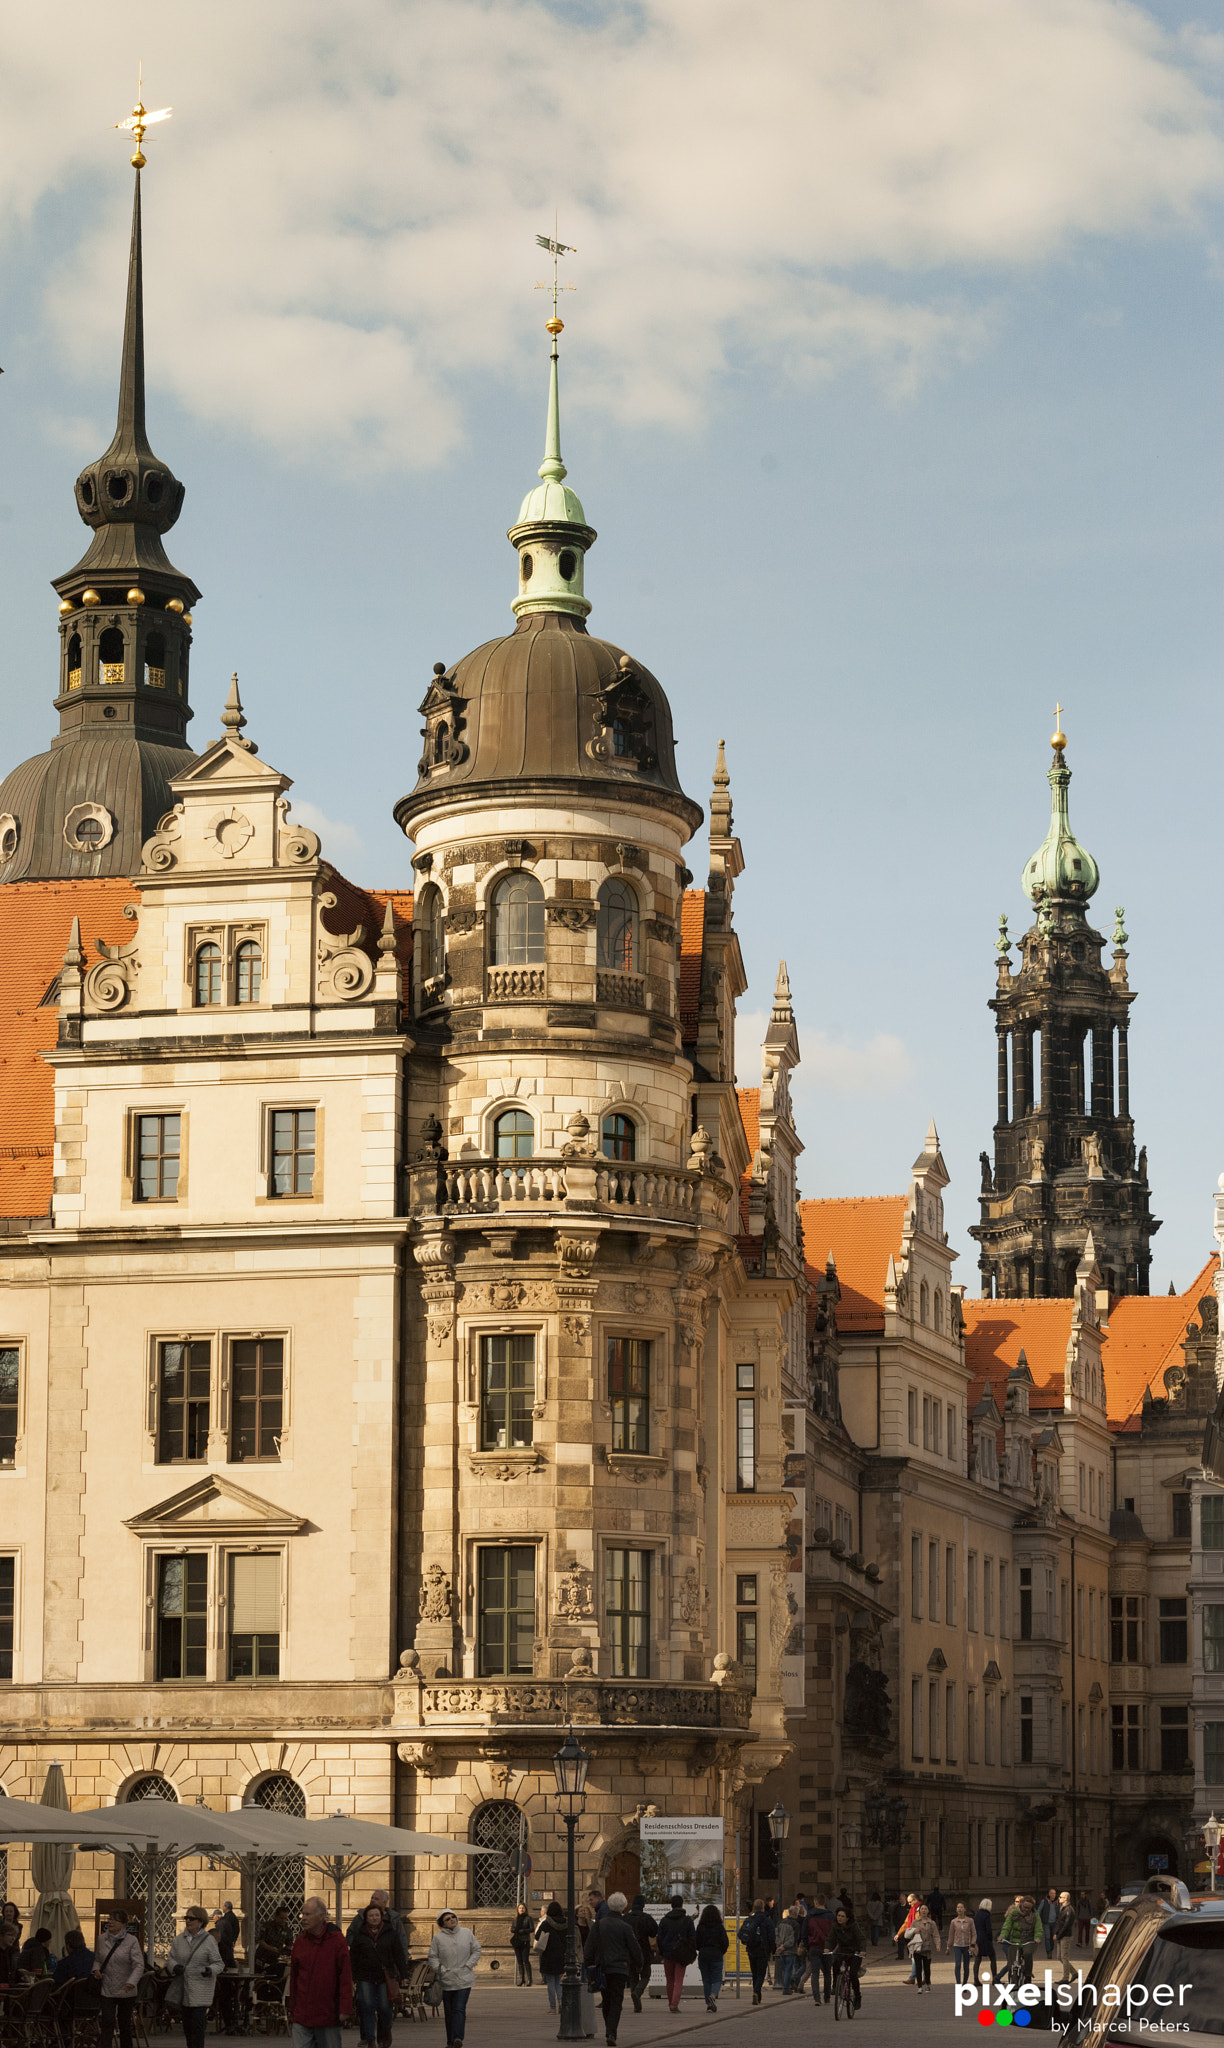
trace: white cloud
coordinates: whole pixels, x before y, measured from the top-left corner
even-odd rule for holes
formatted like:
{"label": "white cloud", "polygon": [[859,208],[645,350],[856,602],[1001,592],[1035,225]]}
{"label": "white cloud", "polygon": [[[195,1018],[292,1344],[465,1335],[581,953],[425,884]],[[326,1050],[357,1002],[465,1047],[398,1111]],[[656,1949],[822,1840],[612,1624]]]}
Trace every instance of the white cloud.
{"label": "white cloud", "polygon": [[151,137],[146,214],[151,377],[209,421],[251,433],[313,467],[437,464],[461,437],[468,380],[503,375],[540,343],[541,302],[531,294],[534,233],[561,207],[563,235],[580,247],[569,391],[631,420],[699,426],[728,366],[808,378],[865,359],[902,388],[949,348],[972,347],[984,328],[979,300],[1011,269],[1061,254],[1082,238],[1163,231],[1189,220],[1224,172],[1214,91],[1222,39],[1198,33],[1175,38],[1129,0],[808,0],[609,0],[580,10],[558,0],[369,0],[338,15],[330,0],[211,0],[210,6],[59,0],[54,37],[39,10],[9,10],[0,33],[0,219],[22,226],[48,192],[72,189],[80,238],[49,266],[48,318],[59,344],[80,368],[98,369],[99,334],[118,337],[123,235],[119,138],[103,134],[132,91],[117,52],[142,48],[150,103],[174,101],[174,120]]}
{"label": "white cloud", "polygon": [[[796,1098],[807,1102],[818,1116],[818,1095],[874,1097],[896,1093],[912,1079],[916,1067],[902,1038],[882,1030],[860,1040],[821,1030],[799,1029],[801,1063],[794,1074],[793,1091]],[[761,1047],[768,1024],[768,1012],[740,1013],[736,1026],[736,1073],[739,1086],[757,1086],[761,1071]]]}
{"label": "white cloud", "polygon": [[359,856],[365,851],[360,833],[350,824],[328,818],[317,806],[307,800],[295,798],[291,805],[291,815],[294,822],[308,827],[320,836],[322,857],[334,860],[349,854]]}

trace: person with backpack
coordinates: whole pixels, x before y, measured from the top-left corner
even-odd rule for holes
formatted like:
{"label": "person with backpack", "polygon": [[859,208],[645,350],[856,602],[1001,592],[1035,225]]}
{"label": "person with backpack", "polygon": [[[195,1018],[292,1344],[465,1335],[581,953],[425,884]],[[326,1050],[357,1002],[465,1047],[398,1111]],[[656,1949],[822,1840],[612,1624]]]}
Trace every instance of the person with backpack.
{"label": "person with backpack", "polygon": [[742,1926],[740,1939],[749,1959],[752,1983],[752,2003],[760,2006],[766,1971],[777,1944],[773,1920],[763,1900],[755,1900],[753,1912]]}
{"label": "person with backpack", "polygon": [[660,1924],[646,1911],[644,1895],[640,1892],[635,1895],[625,1917],[635,1936],[642,1953],[642,1969],[639,1978],[629,1986],[634,2011],[640,2013],[642,2009],[642,1997],[649,1986],[655,1946]]}
{"label": "person with backpack", "polygon": [[686,1968],[698,1958],[694,1924],[684,1909],[684,1899],[677,1894],[670,1901],[669,1910],[658,1925],[658,1950],[664,1964],[669,2009],[678,2012]]}
{"label": "person with backpack", "polygon": [[831,1939],[834,1917],[823,1899],[818,1895],[814,1899],[808,1918],[805,1933],[814,2002],[820,2004],[822,1995],[822,1982],[824,2002],[830,2002],[832,1997],[832,1958],[825,1953]]}
{"label": "person with backpack", "polygon": [[559,2012],[561,1979],[565,1966],[567,1938],[567,1924],[564,1910],[557,1899],[551,1899],[548,1904],[535,1929],[533,1939],[536,1955],[547,1991],[550,2011]]}
{"label": "person with backpack", "polygon": [[798,1943],[797,1939],[798,1931],[797,1923],[788,1909],[783,1914],[776,1936],[775,1980],[784,1995],[791,1995],[795,1970]]}
{"label": "person with backpack", "polygon": [[615,1892],[607,1898],[602,1915],[598,1913],[585,1945],[584,1959],[589,1971],[597,1969],[603,1976],[602,2003],[607,2048],[615,2048],[618,2027],[626,1987],[640,1979],[643,1959],[639,1944],[625,1917],[628,1902],[623,1893]]}
{"label": "person with backpack", "polygon": [[698,1962],[707,2010],[713,2012],[717,2011],[717,1997],[722,1986],[724,1971],[724,1958],[729,1945],[722,1913],[716,1905],[710,1903],[705,1906],[698,1920],[695,1932]]}

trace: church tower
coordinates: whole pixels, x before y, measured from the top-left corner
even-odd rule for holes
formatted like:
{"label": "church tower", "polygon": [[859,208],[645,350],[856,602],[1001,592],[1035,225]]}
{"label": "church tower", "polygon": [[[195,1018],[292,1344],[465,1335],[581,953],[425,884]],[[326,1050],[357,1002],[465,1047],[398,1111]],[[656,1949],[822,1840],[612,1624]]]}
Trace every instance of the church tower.
{"label": "church tower", "polygon": [[180,516],[185,486],[153,452],[146,431],[140,172],[144,160],[136,127],[135,184],[117,423],[109,448],[81,472],[75,484],[76,509],[93,536],[81,561],[52,584],[59,595],[59,731],[48,750],[14,768],[0,784],[0,883],[117,877],[138,873],[142,847],[174,804],[170,781],[192,765],[186,737],[191,608],[201,593],[166,556],[162,537]]}
{"label": "church tower", "polygon": [[1066,736],[1058,729],[1052,737],[1051,822],[1044,842],[1025,867],[1021,884],[1036,910],[1036,921],[1020,940],[1021,964],[1012,972],[1006,917],[1001,920],[997,993],[992,1000],[998,1040],[998,1104],[993,1163],[982,1153],[981,1221],[970,1232],[979,1241],[983,1296],[1071,1297],[1077,1269],[1090,1235],[1105,1286],[1116,1295],[1149,1293],[1150,1240],[1160,1223],[1151,1216],[1145,1149],[1136,1158],[1129,1098],[1128,1017],[1134,994],[1128,985],[1123,911],[1117,910],[1111,967],[1102,962],[1105,939],[1088,924],[1087,905],[1099,886],[1099,868],[1069,827]]}

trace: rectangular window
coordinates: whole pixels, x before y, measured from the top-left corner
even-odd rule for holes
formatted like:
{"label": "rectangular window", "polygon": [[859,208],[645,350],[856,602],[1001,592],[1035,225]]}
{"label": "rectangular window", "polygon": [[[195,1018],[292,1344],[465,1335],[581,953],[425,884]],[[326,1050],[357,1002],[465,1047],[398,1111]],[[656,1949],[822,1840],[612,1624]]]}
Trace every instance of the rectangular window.
{"label": "rectangular window", "polygon": [[136,1119],[136,1169],[133,1192],[136,1199],[144,1201],[173,1201],[177,1199],[181,1148],[181,1117],[177,1114],[139,1115]]}
{"label": "rectangular window", "polygon": [[1191,1536],[1191,1517],[1190,1496],[1189,1492],[1175,1491],[1171,1497],[1171,1533],[1174,1540],[1190,1541]]}
{"label": "rectangular window", "polygon": [[1180,1772],[1190,1759],[1188,1707],[1182,1706],[1162,1706],[1160,1735],[1161,1743],[1161,1757],[1160,1768],[1162,1772]]}
{"label": "rectangular window", "polygon": [[[966,1736],[967,1760],[970,1765],[977,1765],[979,1741],[978,1734],[978,1700],[976,1688],[969,1688],[967,1692],[966,1711]],[[970,1833],[972,1841],[972,1823]]]}
{"label": "rectangular window", "polygon": [[1078,1768],[1081,1774],[1088,1769],[1087,1710],[1080,1704],[1077,1708],[1077,1748]]}
{"label": "rectangular window", "polygon": [[988,1556],[983,1559],[983,1631],[988,1636],[993,1636],[995,1631],[994,1570],[994,1559]]}
{"label": "rectangular window", "polygon": [[955,1548],[949,1544],[945,1550],[944,1616],[948,1626],[955,1627],[957,1623],[957,1587],[956,1554]]}
{"label": "rectangular window", "polygon": [[908,1423],[908,1440],[913,1445],[917,1445],[918,1439],[918,1396],[916,1390],[910,1388],[907,1399]]}
{"label": "rectangular window", "polygon": [[923,1755],[922,1736],[922,1684],[920,1679],[914,1678],[911,1682],[911,1755],[916,1760],[921,1760]]}
{"label": "rectangular window", "polygon": [[1078,1468],[1079,1509],[1081,1513],[1086,1512],[1087,1501],[1086,1488],[1086,1467],[1081,1463]]}
{"label": "rectangular window", "polygon": [[984,1712],[984,1761],[987,1766],[993,1766],[995,1762],[995,1728],[996,1714],[994,1693],[988,1690],[985,1695]]}
{"label": "rectangular window", "polygon": [[[157,1559],[156,1679],[160,1680],[202,1679],[206,1676],[208,1555],[198,1554]],[[275,1558],[254,1560],[259,1563],[277,1565]],[[275,1636],[279,1620],[274,1617],[271,1633]],[[250,1672],[231,1674],[250,1676]]]}
{"label": "rectangular window", "polygon": [[939,1543],[932,1540],[928,1546],[928,1618],[936,1622],[939,1618],[940,1581],[939,1560]]}
{"label": "rectangular window", "polygon": [[937,1681],[929,1681],[928,1686],[928,1736],[930,1761],[940,1761],[939,1742],[940,1718],[939,1711],[939,1687]]}
{"label": "rectangular window", "polygon": [[310,1110],[279,1110],[272,1113],[272,1166],[268,1192],[274,1196],[310,1196],[313,1191],[316,1159],[316,1112]]}
{"label": "rectangular window", "polygon": [[1112,1704],[1111,1709],[1112,1767],[1115,1771],[1138,1771],[1141,1767],[1141,1744],[1140,1705],[1136,1704]]}
{"label": "rectangular window", "polygon": [[1095,1517],[1097,1511],[1096,1506],[1096,1475],[1095,1468],[1089,1468],[1089,1513]]}
{"label": "rectangular window", "polygon": [[13,1465],[15,1461],[18,1429],[20,1378],[20,1352],[17,1346],[2,1346],[0,1350],[0,1467]]}
{"label": "rectangular window", "polygon": [[530,1675],[533,1669],[535,1626],[535,1548],[526,1545],[501,1548],[482,1548],[478,1553],[478,1661],[480,1676]]}
{"label": "rectangular window", "polygon": [[1203,1723],[1204,1765],[1204,1777],[1206,1785],[1224,1785],[1224,1720]]}
{"label": "rectangular window", "polygon": [[1165,1664],[1185,1664],[1188,1660],[1188,1633],[1187,1602],[1185,1598],[1160,1598],[1159,1603],[1159,1625],[1160,1661]]}
{"label": "rectangular window", "polygon": [[920,1619],[922,1615],[922,1546],[921,1537],[915,1534],[911,1538],[911,1608],[912,1618]]}
{"label": "rectangular window", "polygon": [[1224,1673],[1224,1605],[1207,1605],[1202,1610],[1203,1669],[1206,1673]]}
{"label": "rectangular window", "polygon": [[1069,1602],[1070,1596],[1069,1581],[1060,1579],[1059,1635],[1062,1642],[1067,1644],[1070,1621],[1070,1611]]}
{"label": "rectangular window", "polygon": [[1143,1661],[1140,1597],[1135,1595],[1119,1596],[1110,1596],[1110,1625],[1111,1663],[1138,1663]]}
{"label": "rectangular window", "polygon": [[1011,1619],[1009,1599],[1009,1570],[1006,1562],[1000,1561],[998,1568],[999,1600],[999,1634],[1002,1639],[1009,1639],[1011,1631]]}
{"label": "rectangular window", "polygon": [[947,1411],[947,1428],[946,1451],[949,1460],[958,1460],[959,1452],[959,1445],[957,1435],[957,1408],[955,1404],[948,1404]]}
{"label": "rectangular window", "polygon": [[936,1455],[942,1455],[943,1443],[943,1434],[942,1421],[943,1411],[941,1402],[935,1400],[933,1404],[932,1419],[932,1447]]}
{"label": "rectangular window", "polygon": [[1010,1875],[1011,1823],[1006,1821],[1003,1825],[1003,1875],[1006,1877]]}
{"label": "rectangular window", "polygon": [[1224,1549],[1224,1493],[1204,1494],[1200,1496],[1200,1513],[1201,1547],[1205,1549]]}
{"label": "rectangular window", "polygon": [[945,1740],[944,1755],[947,1762],[952,1763],[956,1762],[958,1751],[958,1737],[956,1687],[954,1683],[945,1686]]}
{"label": "rectangular window", "polygon": [[610,1548],[606,1554],[606,1609],[607,1629],[612,1651],[612,1677],[647,1678],[650,1674],[650,1552]]}
{"label": "rectangular window", "polygon": [[1081,1583],[1076,1590],[1076,1634],[1077,1654],[1082,1658],[1086,1651],[1085,1606],[1085,1588]]}
{"label": "rectangular window", "polygon": [[533,1408],[535,1404],[535,1336],[529,1332],[503,1335],[483,1336],[480,1340],[480,1445],[485,1450],[518,1450],[531,1448],[533,1440]]}
{"label": "rectangular window", "polygon": [[1055,1636],[1055,1588],[1053,1571],[1047,1567],[1045,1574],[1045,1632],[1047,1639],[1052,1640]]}
{"label": "rectangular window", "polygon": [[0,1682],[11,1683],[13,1676],[15,1637],[15,1605],[16,1557],[0,1555]]}
{"label": "rectangular window", "polygon": [[969,1551],[967,1559],[966,1597],[967,1621],[967,1629],[976,1632],[978,1624],[978,1558],[975,1552]]}
{"label": "rectangular window", "polygon": [[1028,1567],[1019,1567],[1020,1602],[1020,1639],[1031,1640],[1033,1630],[1032,1570]]}
{"label": "rectangular window", "polygon": [[1094,1659],[1097,1654],[1098,1618],[1097,1609],[1098,1605],[1097,1592],[1095,1588],[1089,1588],[1088,1597],[1088,1611],[1089,1629],[1088,1633],[1089,1653]]}
{"label": "rectangular window", "polygon": [[[738,1393],[736,1403],[736,1456],[737,1490],[741,1492],[755,1491],[756,1405],[753,1394]],[[754,1382],[754,1367],[738,1366],[737,1371],[737,1388],[752,1387]]]}
{"label": "rectangular window", "polygon": [[923,1448],[930,1451],[932,1440],[932,1404],[929,1396],[923,1395]]}
{"label": "rectangular window", "polygon": [[1061,1761],[1063,1769],[1069,1769],[1071,1765],[1071,1742],[1070,1707],[1068,1703],[1064,1702],[1061,1707]]}
{"label": "rectangular window", "polygon": [[649,1340],[611,1337],[608,1342],[609,1394],[612,1411],[612,1450],[647,1454],[649,1450],[649,1395],[651,1344]]}
{"label": "rectangular window", "polygon": [[247,1339],[234,1341],[231,1352],[231,1404],[230,1457],[232,1462],[279,1461],[283,1422],[284,1390],[283,1339]]}
{"label": "rectangular window", "polygon": [[207,1455],[210,1420],[211,1375],[211,1345],[206,1341],[185,1342],[175,1341],[158,1344],[157,1381],[157,1463],[203,1461]]}
{"label": "rectangular window", "polygon": [[1034,1745],[1034,1731],[1033,1699],[1029,1696],[1021,1696],[1019,1704],[1020,1724],[1020,1763],[1029,1763],[1033,1761]]}
{"label": "rectangular window", "polygon": [[1012,1720],[1011,1695],[1003,1692],[1000,1696],[999,1709],[1000,1737],[1000,1757],[1002,1766],[1010,1768],[1012,1764]]}
{"label": "rectangular window", "polygon": [[230,1560],[229,1673],[230,1680],[270,1679],[279,1677],[280,1627],[280,1556],[265,1553],[233,1556]]}
{"label": "rectangular window", "polygon": [[737,1613],[737,1646],[736,1653],[744,1686],[755,1695],[757,1679],[757,1614],[751,1610]]}

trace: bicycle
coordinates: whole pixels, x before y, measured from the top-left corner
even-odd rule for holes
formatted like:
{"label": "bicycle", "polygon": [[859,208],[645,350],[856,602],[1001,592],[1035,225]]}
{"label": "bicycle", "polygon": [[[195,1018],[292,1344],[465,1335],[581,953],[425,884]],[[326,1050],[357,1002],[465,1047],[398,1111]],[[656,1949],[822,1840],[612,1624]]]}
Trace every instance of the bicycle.
{"label": "bicycle", "polygon": [[1032,1981],[1032,1959],[1035,1944],[1015,1943],[1000,1943],[1010,1951],[1008,1967],[1004,1981],[1010,1988],[1018,1990],[1024,1985]]}
{"label": "bicycle", "polygon": [[853,2018],[857,2004],[851,1966],[861,1959],[847,1953],[839,1956],[834,1973],[834,2019],[839,2020],[843,2015],[848,2019]]}

